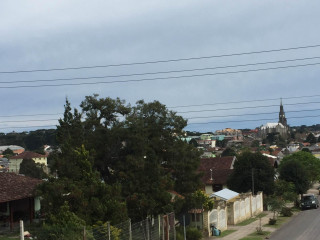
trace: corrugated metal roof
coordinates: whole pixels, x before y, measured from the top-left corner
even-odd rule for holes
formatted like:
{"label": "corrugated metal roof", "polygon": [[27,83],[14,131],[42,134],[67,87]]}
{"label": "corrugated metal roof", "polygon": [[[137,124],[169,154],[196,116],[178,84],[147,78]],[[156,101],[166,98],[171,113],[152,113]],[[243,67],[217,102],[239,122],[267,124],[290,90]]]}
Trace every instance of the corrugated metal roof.
{"label": "corrugated metal roof", "polygon": [[233,191],[226,188],[222,190],[211,194],[210,197],[210,198],[215,197],[217,197],[223,200],[227,201],[236,197],[240,194],[238,193]]}

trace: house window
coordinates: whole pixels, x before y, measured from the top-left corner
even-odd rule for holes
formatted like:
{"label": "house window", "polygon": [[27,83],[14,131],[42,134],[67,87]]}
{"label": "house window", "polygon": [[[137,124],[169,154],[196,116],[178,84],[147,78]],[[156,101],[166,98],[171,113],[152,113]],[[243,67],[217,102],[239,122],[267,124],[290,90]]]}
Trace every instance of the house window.
{"label": "house window", "polygon": [[222,184],[213,184],[212,187],[213,192],[216,192],[222,190],[223,188]]}
{"label": "house window", "polygon": [[0,212],[4,213],[7,212],[7,203],[6,202],[4,203],[0,203]]}
{"label": "house window", "polygon": [[193,213],[192,216],[192,221],[195,222],[199,222],[200,220],[200,218],[201,214],[197,213]]}

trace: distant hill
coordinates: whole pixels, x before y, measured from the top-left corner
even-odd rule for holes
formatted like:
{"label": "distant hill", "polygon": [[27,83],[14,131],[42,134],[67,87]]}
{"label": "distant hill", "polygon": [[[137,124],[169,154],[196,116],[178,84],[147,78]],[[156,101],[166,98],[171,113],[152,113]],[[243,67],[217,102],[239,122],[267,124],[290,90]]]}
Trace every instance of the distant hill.
{"label": "distant hill", "polygon": [[42,149],[44,145],[48,145],[55,146],[57,145],[56,140],[56,130],[54,129],[40,129],[35,131],[16,133],[18,132],[4,133],[0,133],[0,146],[7,145],[18,145],[25,148],[27,150],[33,151],[37,150]]}

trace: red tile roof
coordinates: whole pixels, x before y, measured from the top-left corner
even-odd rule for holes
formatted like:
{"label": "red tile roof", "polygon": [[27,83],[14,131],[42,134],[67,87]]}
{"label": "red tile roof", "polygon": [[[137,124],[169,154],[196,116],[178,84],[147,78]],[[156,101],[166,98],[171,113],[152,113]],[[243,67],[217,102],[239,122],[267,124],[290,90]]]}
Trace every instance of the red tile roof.
{"label": "red tile roof", "polygon": [[34,196],[34,191],[37,185],[41,183],[42,181],[43,180],[36,179],[29,177],[24,176],[15,174],[16,173],[8,173],[0,172],[0,203],[5,202],[22,199]]}
{"label": "red tile roof", "polygon": [[42,155],[34,152],[26,151],[18,155],[10,157],[9,159],[27,159],[38,158],[42,158],[46,157],[46,155]]}
{"label": "red tile roof", "polygon": [[213,182],[216,184],[222,184],[222,185],[226,184],[227,180],[229,176],[233,171],[233,165],[235,159],[237,159],[233,156],[226,156],[228,157],[207,158],[201,159],[200,161],[200,165],[198,169],[198,171],[203,173],[202,182],[205,184],[212,184],[211,177],[211,173],[210,169],[212,169],[212,174]]}

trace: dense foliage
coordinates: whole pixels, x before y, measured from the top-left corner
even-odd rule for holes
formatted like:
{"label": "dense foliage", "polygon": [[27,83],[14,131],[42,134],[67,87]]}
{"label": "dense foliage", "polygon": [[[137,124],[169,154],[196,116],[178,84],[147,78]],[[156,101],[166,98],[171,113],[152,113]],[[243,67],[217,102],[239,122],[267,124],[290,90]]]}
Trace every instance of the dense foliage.
{"label": "dense foliage", "polygon": [[47,176],[47,175],[43,169],[47,167],[38,163],[35,163],[35,161],[31,159],[23,159],[20,165],[19,174],[23,174],[23,175],[35,178],[42,179],[46,178]]}
{"label": "dense foliage", "polygon": [[128,216],[134,221],[141,220],[148,216],[173,211],[174,207],[168,190],[174,190],[186,196],[190,195],[200,187],[200,176],[196,171],[199,165],[199,151],[193,146],[179,139],[184,135],[183,129],[186,125],[186,120],[169,110],[163,105],[156,101],[149,103],[138,101],[135,106],[126,105],[122,99],[98,98],[98,95],[87,96],[80,106],[82,111],[72,107],[68,100],[66,101],[64,116],[59,122],[57,129],[57,139],[60,149],[51,156],[50,165],[52,172],[57,174],[58,178],[52,178],[40,189],[39,194],[43,195],[45,211],[49,213],[53,213],[66,202],[70,205],[70,210],[89,224],[93,224],[99,221],[110,221],[114,223],[121,221]]}
{"label": "dense foliage", "polygon": [[245,192],[252,191],[252,187],[254,186],[254,194],[258,191],[262,191],[266,194],[272,194],[274,190],[274,170],[267,157],[258,152],[254,153],[246,151],[241,154],[237,156],[237,159],[234,164],[234,171],[230,176],[228,180],[227,184],[230,189],[240,193]]}

